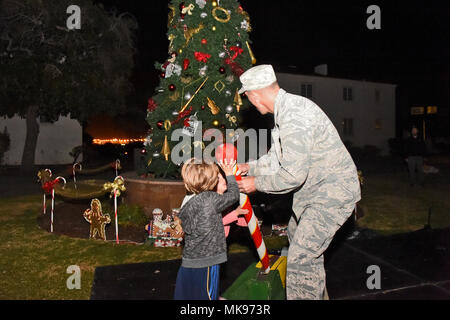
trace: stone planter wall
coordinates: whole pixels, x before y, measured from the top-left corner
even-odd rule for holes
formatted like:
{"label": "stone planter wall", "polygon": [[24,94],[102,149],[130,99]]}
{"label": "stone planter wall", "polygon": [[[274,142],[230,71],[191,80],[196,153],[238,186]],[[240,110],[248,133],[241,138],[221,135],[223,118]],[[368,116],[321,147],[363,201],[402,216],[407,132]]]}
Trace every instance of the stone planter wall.
{"label": "stone planter wall", "polygon": [[146,212],[152,212],[154,208],[159,208],[163,210],[164,214],[170,213],[172,209],[180,207],[186,192],[183,181],[179,180],[164,180],[144,178],[138,177],[135,173],[131,172],[122,174],[125,180],[126,191],[124,195],[124,202],[128,204],[136,204],[144,207]]}

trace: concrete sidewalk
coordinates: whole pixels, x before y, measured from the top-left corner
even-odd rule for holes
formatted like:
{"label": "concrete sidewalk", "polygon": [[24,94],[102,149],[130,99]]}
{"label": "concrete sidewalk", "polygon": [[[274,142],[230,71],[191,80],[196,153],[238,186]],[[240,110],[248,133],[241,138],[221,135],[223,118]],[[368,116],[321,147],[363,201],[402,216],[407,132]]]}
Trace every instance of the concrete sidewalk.
{"label": "concrete sidewalk", "polygon": [[[387,237],[380,237],[339,241],[332,243],[325,256],[327,276],[327,287],[330,299],[351,300],[387,300],[404,299],[408,300],[425,299],[450,300],[450,229],[434,230],[430,229]],[[147,299],[170,300],[173,296],[176,276],[181,260],[172,260],[159,262],[100,267],[96,269],[91,295],[92,300],[129,299]],[[220,292],[224,292],[249,265],[257,260],[254,252],[231,254],[227,263],[221,265],[221,275]],[[366,272],[369,266],[379,267],[380,287],[371,289],[366,286],[374,272]]]}

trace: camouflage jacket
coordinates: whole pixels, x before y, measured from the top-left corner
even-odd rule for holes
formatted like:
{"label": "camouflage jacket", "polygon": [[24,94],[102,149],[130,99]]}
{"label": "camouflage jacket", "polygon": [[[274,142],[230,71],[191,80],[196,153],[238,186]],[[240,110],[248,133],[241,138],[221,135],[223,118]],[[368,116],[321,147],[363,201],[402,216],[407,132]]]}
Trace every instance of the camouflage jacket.
{"label": "camouflage jacket", "polygon": [[298,219],[307,206],[319,206],[323,208],[350,208],[361,199],[360,188],[357,171],[354,163],[346,148],[343,144],[335,127],[322,110],[312,101],[301,96],[290,94],[281,88],[275,100],[274,115],[275,124],[272,134],[273,143],[268,153],[257,160],[250,162],[249,175],[255,175],[255,186],[258,191],[269,193],[286,193],[294,191],[293,209]]}

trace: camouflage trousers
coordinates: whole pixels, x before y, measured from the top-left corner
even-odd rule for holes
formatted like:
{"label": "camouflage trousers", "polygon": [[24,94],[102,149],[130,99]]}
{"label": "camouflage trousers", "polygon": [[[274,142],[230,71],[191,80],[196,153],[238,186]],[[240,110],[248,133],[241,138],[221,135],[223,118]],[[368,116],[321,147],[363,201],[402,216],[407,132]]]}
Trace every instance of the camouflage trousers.
{"label": "camouflage trousers", "polygon": [[326,278],[324,264],[324,253],[331,242],[337,230],[341,227],[351,214],[355,205],[344,208],[330,208],[310,207],[306,208],[298,222],[294,214],[291,218],[288,228],[289,247],[287,261],[286,286],[286,295],[288,300],[322,300],[327,297],[326,290]]}

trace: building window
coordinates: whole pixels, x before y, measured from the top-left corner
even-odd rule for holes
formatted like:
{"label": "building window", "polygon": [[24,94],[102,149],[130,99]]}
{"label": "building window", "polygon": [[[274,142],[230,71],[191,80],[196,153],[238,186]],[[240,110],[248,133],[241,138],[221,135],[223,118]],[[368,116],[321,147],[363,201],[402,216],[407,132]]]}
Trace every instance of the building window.
{"label": "building window", "polygon": [[381,90],[379,89],[375,89],[375,103],[380,103],[381,95]]}
{"label": "building window", "polygon": [[343,128],[343,135],[346,136],[353,136],[353,119],[351,118],[344,118],[342,122]]}
{"label": "building window", "polygon": [[353,91],[351,87],[344,87],[343,90],[343,100],[346,101],[353,101]]}
{"label": "building window", "polygon": [[312,91],[313,89],[312,84],[308,83],[304,83],[302,84],[301,85],[301,96],[311,99],[313,96]]}
{"label": "building window", "polygon": [[375,128],[376,130],[380,130],[382,126],[381,121],[381,119],[376,119],[375,122]]}

